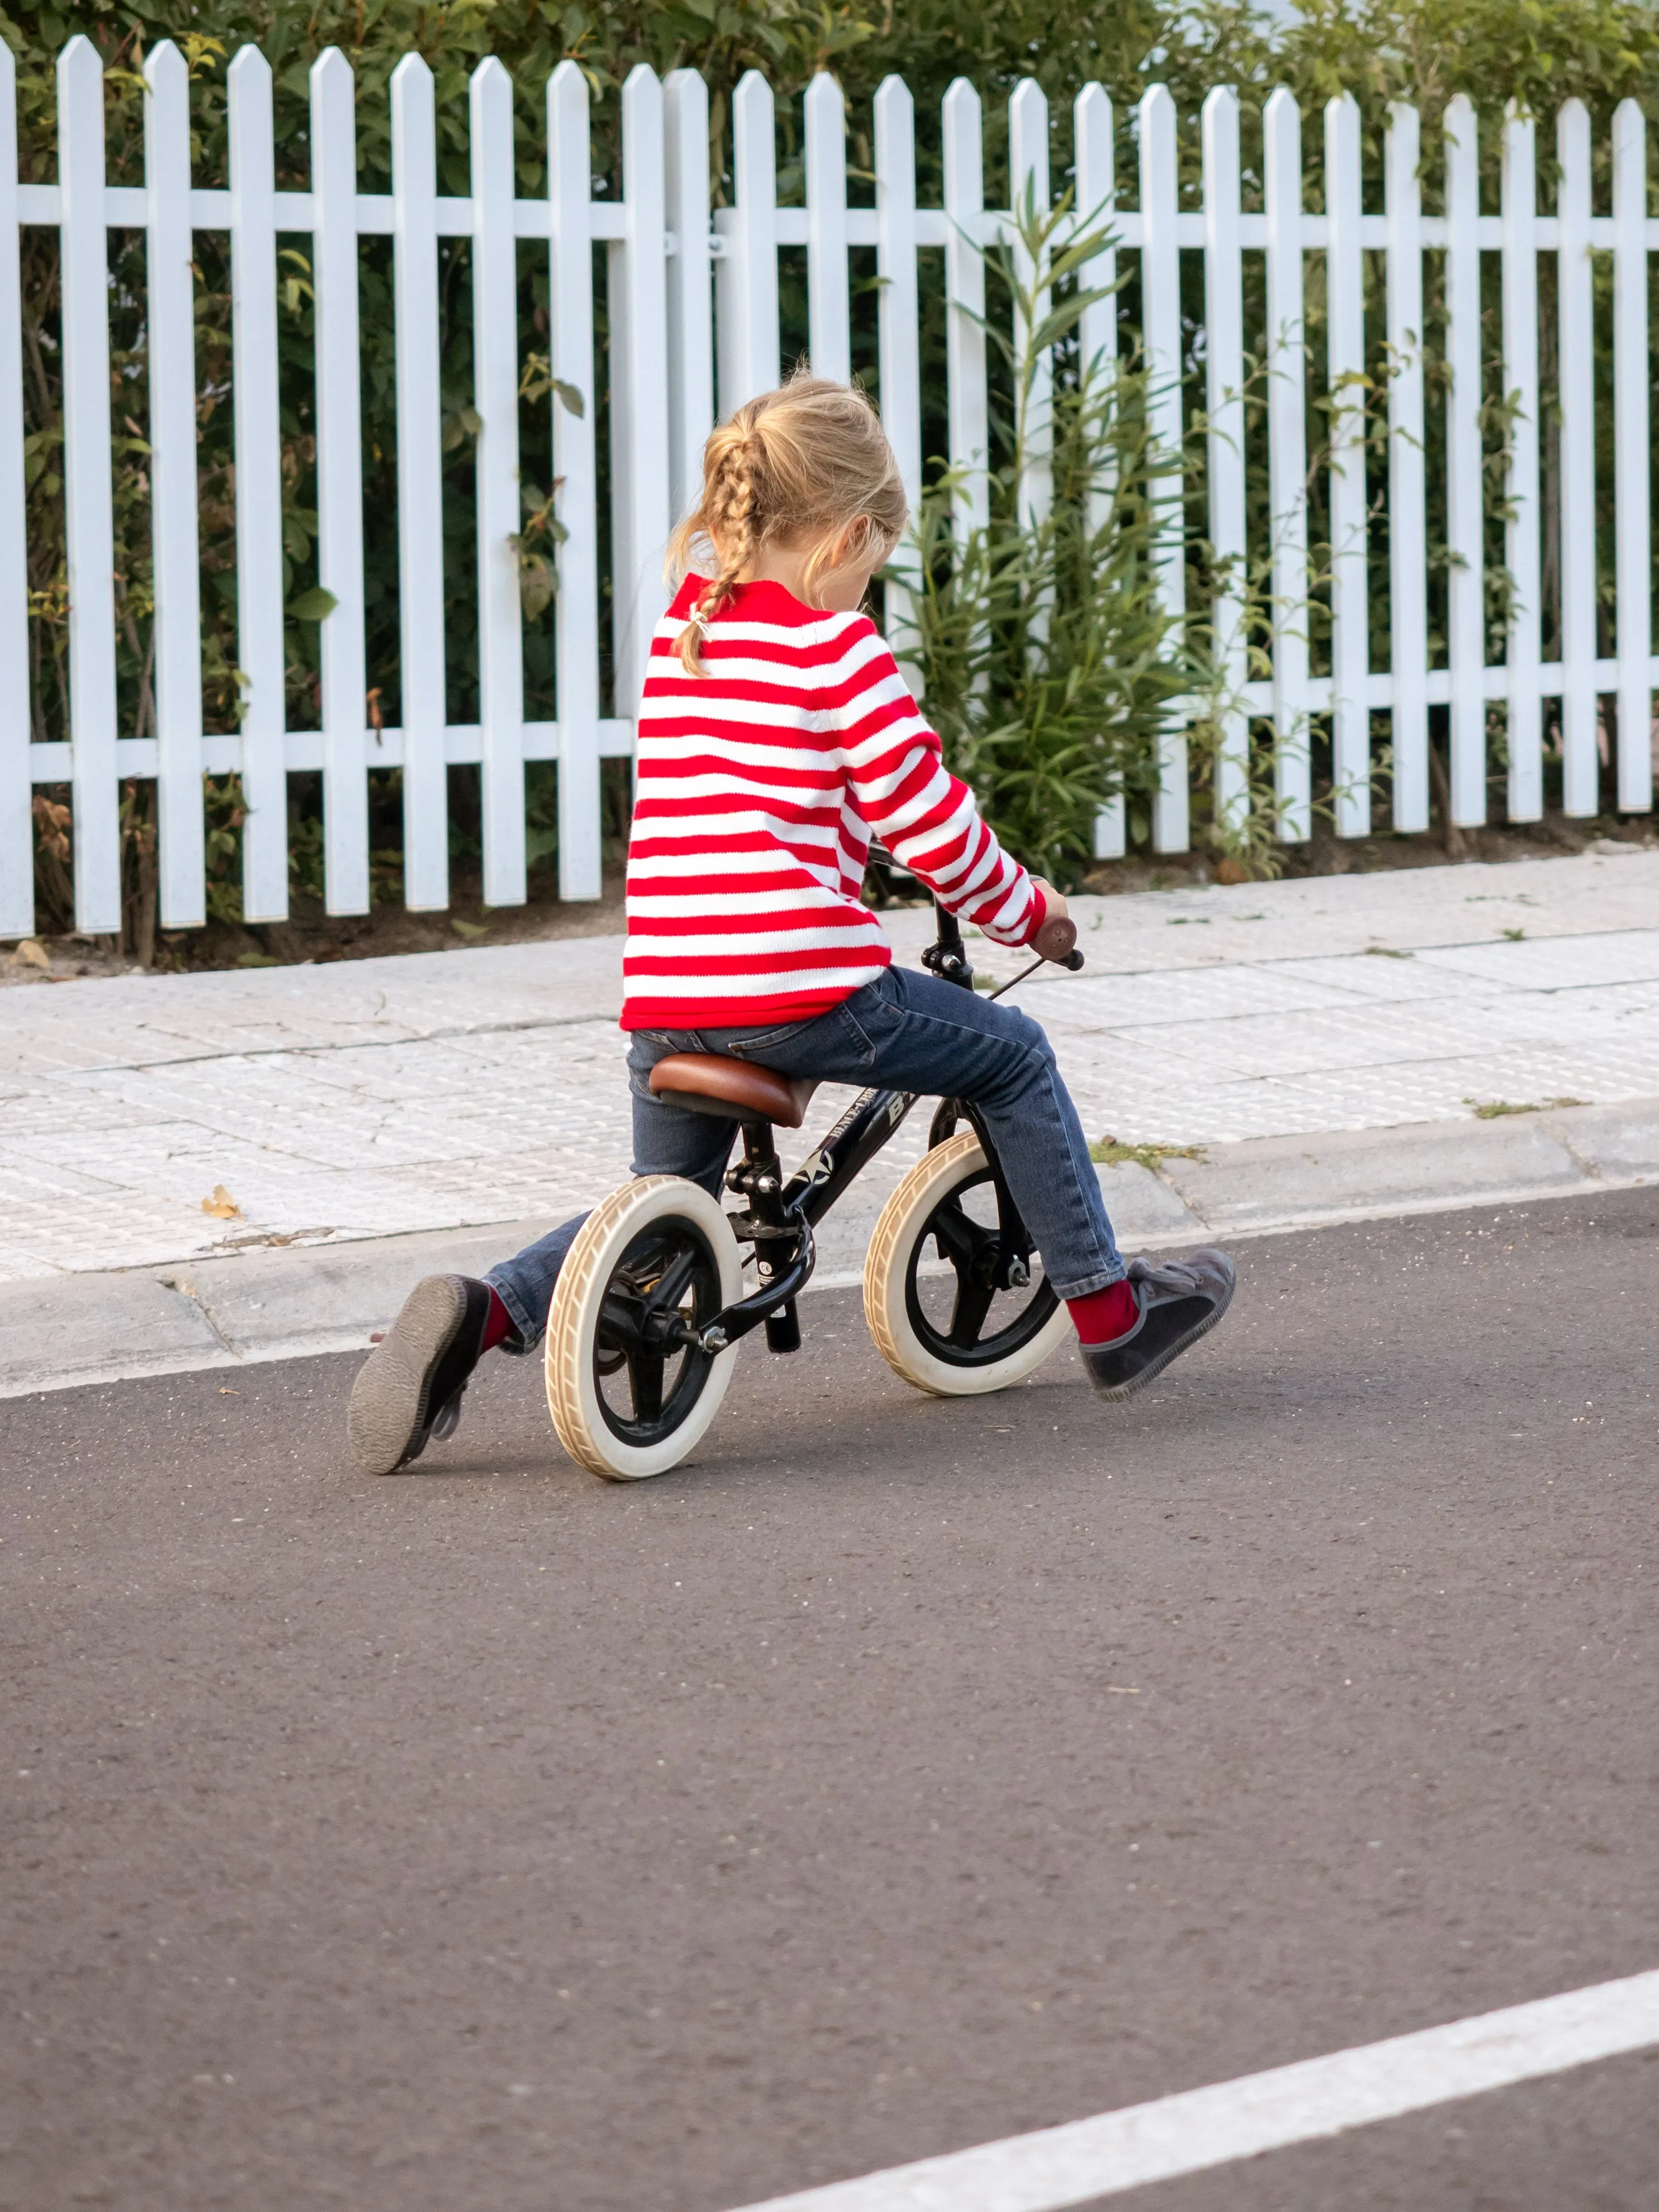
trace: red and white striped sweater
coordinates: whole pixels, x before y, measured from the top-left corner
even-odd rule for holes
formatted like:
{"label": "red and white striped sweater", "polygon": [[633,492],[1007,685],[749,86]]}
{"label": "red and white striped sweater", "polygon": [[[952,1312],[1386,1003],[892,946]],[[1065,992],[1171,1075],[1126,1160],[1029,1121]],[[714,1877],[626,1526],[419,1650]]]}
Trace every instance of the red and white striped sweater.
{"label": "red and white striped sweater", "polygon": [[892,960],[878,920],[859,896],[872,834],[952,910],[1001,944],[1025,945],[1044,921],[1044,902],[1027,872],[1006,854],[979,814],[971,790],[944,769],[939,738],[926,722],[878,630],[864,615],[810,611],[774,581],[741,586],[709,626],[701,678],[685,672],[675,647],[702,580],[689,577],[656,630],[638,716],[636,798],[627,872],[624,1030],[734,1027],[820,1014],[871,982]]}

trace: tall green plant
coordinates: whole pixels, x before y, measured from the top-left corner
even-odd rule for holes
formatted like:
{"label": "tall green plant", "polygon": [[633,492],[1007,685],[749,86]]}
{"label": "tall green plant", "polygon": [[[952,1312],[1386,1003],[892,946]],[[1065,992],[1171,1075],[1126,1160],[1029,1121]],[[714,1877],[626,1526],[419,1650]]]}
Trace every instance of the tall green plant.
{"label": "tall green plant", "polygon": [[1090,264],[1113,242],[1105,229],[1079,225],[1068,201],[1041,211],[1029,201],[1018,217],[1018,240],[990,248],[987,259],[1013,309],[1012,334],[990,318],[982,325],[1004,374],[992,379],[994,453],[983,516],[974,519],[969,472],[949,470],[923,495],[908,558],[895,572],[901,652],[918,669],[927,711],[955,770],[974,787],[997,834],[1024,860],[1060,883],[1074,882],[1091,856],[1094,814],[1114,796],[1145,803],[1157,782],[1158,746],[1173,698],[1192,688],[1196,671],[1157,589],[1159,535],[1176,524],[1182,459],[1160,449],[1150,429],[1148,371],[1138,356],[1082,358],[1079,337],[1085,311],[1112,295],[1084,281]]}

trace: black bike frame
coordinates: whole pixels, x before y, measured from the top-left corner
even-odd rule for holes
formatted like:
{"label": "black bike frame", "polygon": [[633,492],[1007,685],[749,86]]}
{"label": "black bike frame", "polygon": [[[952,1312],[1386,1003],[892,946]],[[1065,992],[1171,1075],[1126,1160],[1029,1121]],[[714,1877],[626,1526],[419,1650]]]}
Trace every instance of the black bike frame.
{"label": "black bike frame", "polygon": [[[889,1089],[864,1090],[776,1195],[769,1244],[780,1239],[786,1224],[799,1224],[789,1260],[771,1265],[771,1278],[749,1297],[723,1310],[698,1334],[703,1349],[719,1351],[787,1308],[811,1275],[816,1256],[811,1231],[896,1133],[915,1104],[917,1095]],[[969,1102],[941,1100],[931,1141],[939,1142],[943,1118],[968,1120],[977,1133],[995,1182],[1005,1222],[1012,1225],[1008,1241],[1020,1262],[1028,1261],[1032,1244],[1006,1184],[990,1135]],[[936,905],[938,939],[922,953],[923,964],[943,979],[972,991],[973,975],[955,916]]]}
{"label": "black bike frame", "polygon": [[871,1089],[861,1091],[815,1150],[787,1181],[781,1196],[786,1212],[798,1211],[815,1225],[896,1133],[915,1103],[915,1095],[896,1091]]}
{"label": "black bike frame", "polygon": [[[793,1301],[811,1277],[817,1259],[811,1230],[902,1122],[915,1102],[915,1095],[892,1090],[866,1090],[861,1093],[779,1192],[774,1182],[761,1237],[753,1235],[758,1255],[763,1251],[761,1286],[748,1297],[724,1309],[695,1335],[702,1350],[720,1352],[758,1326],[782,1316],[782,1334],[773,1348],[789,1351],[797,1346],[799,1334],[793,1322]],[[787,1258],[772,1256],[781,1242],[789,1248]],[[751,1195],[753,1214],[762,1209]]]}
{"label": "black bike frame", "polygon": [[[817,1149],[792,1176],[782,1194],[786,1208],[799,1208],[809,1223],[816,1223],[897,1130],[915,1104],[918,1095],[885,1089],[862,1091]],[[935,901],[937,940],[921,953],[922,963],[940,978],[972,992],[975,985],[956,916]],[[952,1099],[941,1100],[931,1142],[938,1143],[957,1120],[968,1119],[976,1131],[1001,1188],[1000,1168],[988,1135],[971,1104]],[[1003,1189],[1004,1200],[1012,1210],[1012,1200]],[[948,1127],[938,1126],[948,1115]]]}

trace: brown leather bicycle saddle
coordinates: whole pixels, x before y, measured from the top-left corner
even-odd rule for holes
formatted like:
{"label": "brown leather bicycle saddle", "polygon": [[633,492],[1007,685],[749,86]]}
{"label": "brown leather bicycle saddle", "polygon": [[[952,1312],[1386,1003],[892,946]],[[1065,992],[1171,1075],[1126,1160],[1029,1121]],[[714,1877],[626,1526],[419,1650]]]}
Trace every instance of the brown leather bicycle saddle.
{"label": "brown leather bicycle saddle", "polygon": [[790,1129],[800,1127],[817,1085],[815,1079],[790,1078],[749,1062],[715,1054],[678,1054],[666,1056],[653,1065],[649,1079],[651,1092],[680,1107],[739,1121],[763,1120]]}

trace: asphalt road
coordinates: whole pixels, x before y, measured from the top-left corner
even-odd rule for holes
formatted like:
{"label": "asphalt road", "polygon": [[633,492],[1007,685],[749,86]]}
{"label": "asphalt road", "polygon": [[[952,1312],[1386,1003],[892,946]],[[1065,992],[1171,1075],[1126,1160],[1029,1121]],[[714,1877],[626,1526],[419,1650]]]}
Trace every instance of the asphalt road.
{"label": "asphalt road", "polygon": [[[345,2206],[363,2212],[707,2212],[1659,1965],[1659,1723],[1656,1443],[1659,1192],[1379,1225],[1246,1244],[1233,1316],[1144,1401],[1102,1408],[1067,1358],[1003,1399],[947,1404],[916,1397],[878,1363],[850,1293],[809,1300],[807,1352],[792,1363],[750,1347],[701,1463],[646,1486],[607,1488],[561,1461],[529,1366],[494,1362],[458,1437],[405,1480],[360,1480],[340,1449],[350,1358],[204,1374],[0,1405],[3,2053],[0,2202],[9,2211]],[[1659,2058],[1629,2058],[1111,2201],[1132,2212],[1648,2212],[1659,2183]]]}

